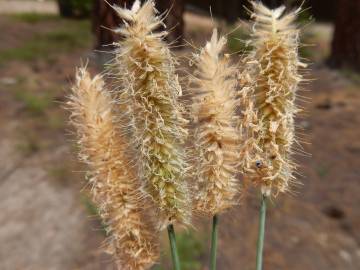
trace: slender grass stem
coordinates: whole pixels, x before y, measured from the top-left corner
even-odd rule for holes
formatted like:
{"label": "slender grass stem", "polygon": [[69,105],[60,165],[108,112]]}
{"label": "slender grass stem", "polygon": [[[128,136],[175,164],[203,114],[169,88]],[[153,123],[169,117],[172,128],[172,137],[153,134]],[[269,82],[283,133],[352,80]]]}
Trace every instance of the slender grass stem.
{"label": "slender grass stem", "polygon": [[216,266],[217,250],[218,229],[218,225],[219,219],[218,215],[214,215],[213,218],[212,229],[211,248],[211,257],[210,266],[210,270],[216,270]]}
{"label": "slender grass stem", "polygon": [[259,218],[259,227],[258,236],[257,247],[256,266],[256,270],[262,270],[263,266],[263,250],[264,246],[265,230],[266,210],[267,196],[263,194],[262,195],[261,200],[261,204]]}
{"label": "slender grass stem", "polygon": [[180,270],[180,262],[179,258],[176,244],[176,240],[174,228],[172,224],[171,224],[167,226],[168,233],[172,257],[173,265],[173,269],[176,270]]}

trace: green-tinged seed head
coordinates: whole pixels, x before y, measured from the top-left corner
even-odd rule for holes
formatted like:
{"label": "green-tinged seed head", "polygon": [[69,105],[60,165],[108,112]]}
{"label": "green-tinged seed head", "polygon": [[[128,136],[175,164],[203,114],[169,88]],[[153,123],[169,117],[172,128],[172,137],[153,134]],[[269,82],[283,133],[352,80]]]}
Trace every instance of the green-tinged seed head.
{"label": "green-tinged seed head", "polygon": [[185,160],[185,153],[183,146],[187,136],[187,132],[185,126],[188,122],[182,117],[184,110],[178,100],[181,93],[181,88],[175,73],[175,61],[163,39],[167,33],[153,33],[162,23],[161,18],[157,17],[154,2],[150,0],[141,5],[137,0],[131,9],[115,8],[119,16],[127,22],[124,26],[117,30],[124,38],[117,44],[118,48],[112,70],[114,77],[118,78],[122,91],[119,95],[120,103],[125,104],[123,108],[129,116],[131,139],[137,152],[137,165],[139,169],[139,177],[144,181],[146,190],[157,206],[159,215],[159,227],[163,228],[172,223],[188,224],[190,220],[190,196],[185,178],[188,169]]}

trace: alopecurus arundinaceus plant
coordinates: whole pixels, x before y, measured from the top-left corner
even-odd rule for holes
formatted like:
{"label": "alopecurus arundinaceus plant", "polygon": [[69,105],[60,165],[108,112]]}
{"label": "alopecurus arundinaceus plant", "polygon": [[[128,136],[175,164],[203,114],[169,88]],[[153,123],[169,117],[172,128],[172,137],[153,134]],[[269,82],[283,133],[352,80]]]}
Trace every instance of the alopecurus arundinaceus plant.
{"label": "alopecurus arundinaceus plant", "polygon": [[253,10],[250,16],[253,20],[251,37],[249,42],[252,47],[251,51],[244,61],[246,67],[240,74],[240,81],[243,87],[240,93],[243,107],[243,120],[241,124],[242,136],[244,140],[240,158],[241,166],[245,176],[261,188],[261,203],[259,225],[259,233],[257,249],[256,270],[262,270],[263,249],[265,232],[266,202],[267,197],[288,191],[291,183],[295,182],[294,172],[296,165],[291,157],[293,151],[295,139],[295,131],[294,116],[299,110],[295,104],[296,93],[299,84],[303,79],[299,72],[299,68],[306,66],[299,60],[298,50],[299,46],[299,31],[295,24],[296,18],[301,9],[285,14],[285,6],[272,10],[267,8],[259,2],[252,1]]}
{"label": "alopecurus arundinaceus plant", "polygon": [[[247,138],[253,142],[249,144],[245,139],[243,154],[241,162],[246,175],[257,184],[261,186],[263,193],[268,195],[287,191],[291,182],[295,180],[293,174],[296,166],[291,157],[295,140],[295,133],[294,116],[299,110],[295,104],[296,92],[298,88],[298,84],[302,81],[302,77],[299,73],[299,67],[305,67],[299,59],[298,51],[299,43],[299,31],[295,25],[295,20],[300,9],[284,15],[284,6],[280,7],[274,10],[270,10],[260,3],[252,1],[253,9],[251,16],[253,20],[250,45],[254,48],[247,57],[246,62],[249,73],[245,72],[241,75],[249,75],[254,83],[249,83],[243,92],[245,99],[252,99],[245,102],[256,113],[250,117],[245,114],[243,128],[251,136]],[[242,108],[246,111],[250,108]]]}
{"label": "alopecurus arundinaceus plant", "polygon": [[156,16],[156,12],[153,1],[146,1],[142,6],[139,1],[135,1],[131,9],[126,9],[118,7],[114,7],[118,14],[125,22],[124,26],[115,30],[124,37],[118,43],[114,62],[112,66],[112,75],[118,79],[121,90],[119,97],[121,103],[130,119],[131,142],[138,152],[137,163],[139,170],[139,176],[146,184],[145,188],[157,206],[159,216],[158,223],[159,228],[164,228],[172,223],[186,224],[190,222],[191,206],[189,193],[185,177],[188,169],[185,160],[184,142],[187,136],[186,126],[187,122],[183,117],[183,109],[178,100],[182,93],[175,70],[175,61],[167,45],[163,40],[167,33],[163,32],[158,33],[152,32],[162,25],[162,18]]}
{"label": "alopecurus arundinaceus plant", "polygon": [[236,196],[239,190],[239,184],[236,178],[239,148],[239,133],[236,127],[237,121],[236,111],[237,101],[235,89],[236,85],[236,71],[235,67],[231,65],[229,57],[223,53],[224,48],[226,44],[226,39],[218,36],[217,30],[215,29],[210,40],[197,56],[195,55],[194,60],[196,64],[195,76],[190,78],[192,83],[191,93],[193,97],[192,112],[195,126],[194,137],[194,150],[197,154],[194,168],[198,188],[195,194],[195,209],[201,213],[212,216],[221,212],[227,209],[236,203]]}
{"label": "alopecurus arundinaceus plant", "polygon": [[222,52],[227,42],[225,37],[218,37],[217,29],[214,29],[211,39],[201,50],[199,54],[194,56],[194,61],[196,65],[195,76],[191,77],[192,86],[191,91],[193,103],[191,108],[195,126],[194,137],[194,152],[196,156],[194,169],[196,181],[195,202],[195,211],[213,217],[211,253],[210,268],[216,270],[216,258],[218,223],[218,214],[236,204],[236,196],[239,190],[239,184],[236,178],[239,155],[239,132],[236,127],[238,122],[236,108],[238,102],[235,91],[236,83],[236,68],[230,64],[230,58]]}
{"label": "alopecurus arundinaceus plant", "polygon": [[142,270],[147,269],[153,265],[158,257],[158,241],[154,233],[155,228],[148,216],[147,202],[141,189],[141,183],[132,167],[128,166],[128,160],[125,155],[127,145],[116,126],[117,122],[114,112],[115,102],[104,87],[104,82],[99,74],[92,79],[85,68],[80,68],[76,74],[76,81],[73,87],[68,107],[71,112],[71,122],[75,127],[77,132],[80,151],[79,158],[89,165],[90,182],[91,186],[90,192],[108,233],[108,251],[113,255],[119,269],[134,270]]}

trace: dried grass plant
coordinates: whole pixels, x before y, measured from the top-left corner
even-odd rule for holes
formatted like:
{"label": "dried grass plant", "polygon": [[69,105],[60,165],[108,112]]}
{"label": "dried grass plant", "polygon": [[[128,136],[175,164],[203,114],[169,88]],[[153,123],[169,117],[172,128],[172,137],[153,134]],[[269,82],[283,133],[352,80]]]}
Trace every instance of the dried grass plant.
{"label": "dried grass plant", "polygon": [[153,235],[155,229],[149,218],[146,200],[142,191],[140,181],[132,167],[128,166],[128,161],[125,155],[127,144],[116,126],[117,122],[114,112],[114,101],[104,86],[104,81],[99,74],[92,79],[85,68],[79,68],[76,74],[76,81],[73,87],[68,106],[71,112],[71,122],[76,129],[78,137],[78,143],[80,150],[79,158],[89,165],[90,182],[91,186],[90,191],[93,199],[96,204],[109,236],[107,250],[113,254],[119,269],[130,270],[138,270],[147,269],[155,263],[158,256],[157,238]]}
{"label": "dried grass plant", "polygon": [[245,175],[258,185],[260,185],[263,193],[269,195],[288,191],[290,184],[295,181],[294,172],[296,165],[291,157],[295,140],[295,133],[294,116],[299,110],[296,105],[295,101],[298,84],[303,80],[298,68],[305,66],[299,59],[298,51],[299,45],[299,29],[295,26],[295,21],[300,9],[284,14],[285,6],[272,10],[267,8],[259,2],[252,2],[253,11],[250,16],[253,20],[250,44],[253,48],[245,60],[247,67],[240,77],[244,85],[241,94],[244,107],[242,127],[245,139],[242,151],[241,162]]}
{"label": "dried grass plant", "polygon": [[299,45],[299,30],[295,22],[301,8],[285,14],[285,5],[273,10],[268,8],[259,2],[252,1],[251,19],[253,20],[251,38],[249,43],[253,49],[244,60],[246,67],[240,74],[240,82],[244,88],[240,92],[243,108],[243,119],[241,123],[242,137],[245,138],[242,148],[240,162],[245,176],[262,189],[261,203],[259,219],[259,234],[257,248],[256,270],[261,270],[263,265],[263,249],[265,233],[266,204],[268,196],[275,196],[279,193],[288,191],[291,184],[295,182],[294,172],[297,166],[292,158],[295,140],[295,130],[294,117],[299,110],[295,103],[296,94],[299,84],[302,80],[299,69],[305,66],[300,60],[298,53]]}
{"label": "dried grass plant", "polygon": [[123,36],[122,40],[116,44],[117,48],[114,62],[111,67],[111,73],[117,79],[121,89],[120,98],[121,106],[129,117],[130,140],[132,145],[138,150],[137,163],[139,170],[139,176],[146,184],[146,189],[154,201],[158,209],[158,226],[162,229],[173,224],[190,224],[191,204],[187,183],[185,178],[188,170],[185,157],[184,144],[188,133],[186,128],[187,122],[183,116],[184,109],[178,100],[182,92],[175,70],[176,62],[163,38],[168,34],[164,32],[157,33],[153,32],[162,24],[163,18],[156,15],[156,9],[153,1],[147,1],[142,5],[136,0],[131,9],[114,7],[118,14],[125,22],[121,28],[114,30]]}
{"label": "dried grass plant", "polygon": [[[185,143],[188,137],[188,122],[185,118],[185,109],[180,101],[182,91],[176,71],[177,62],[164,39],[168,33],[156,31],[163,24],[164,16],[157,13],[154,0],[147,0],[142,4],[138,0],[129,8],[112,6],[124,23],[114,31],[121,35],[121,40],[117,42],[113,60],[106,74],[113,82],[110,93],[106,88],[101,74],[91,78],[85,68],[78,69],[68,104],[71,115],[71,122],[77,131],[80,159],[89,165],[91,194],[109,234],[108,251],[113,254],[119,269],[130,270],[148,270],[158,259],[158,244],[157,233],[164,228],[168,230],[174,269],[180,270],[180,261],[176,246],[174,224],[189,225],[191,221],[191,210],[213,218],[210,270],[215,270],[218,224],[218,215],[237,203],[237,197],[239,193],[238,172],[242,173],[245,180],[259,187],[262,195],[261,200],[259,234],[257,249],[256,269],[261,270],[265,230],[266,203],[267,198],[289,190],[295,179],[296,165],[292,157],[296,141],[294,117],[299,111],[295,101],[299,84],[303,80],[300,69],[306,66],[299,59],[299,30],[295,21],[301,9],[286,13],[283,6],[273,10],[269,9],[259,2],[252,1],[250,45],[252,49],[241,61],[239,66],[232,65],[229,55],[225,55],[226,37],[219,37],[216,28],[210,40],[193,58],[196,69],[190,80],[191,107],[190,114],[194,128],[192,133],[193,148],[191,152],[185,151]],[[187,179],[191,170],[196,175],[191,191]]]}
{"label": "dried grass plant", "polygon": [[223,53],[226,43],[226,37],[218,37],[217,29],[214,29],[211,39],[199,53],[194,55],[194,61],[196,69],[190,81],[193,86],[191,90],[192,100],[192,107],[191,114],[193,118],[195,127],[194,134],[194,152],[197,158],[193,167],[196,184],[194,208],[197,212],[213,217],[211,253],[210,269],[216,269],[216,255],[219,214],[237,203],[236,196],[239,191],[239,184],[236,178],[239,155],[239,132],[236,127],[238,120],[236,114],[236,110],[238,102],[235,90],[236,86],[236,68],[230,64],[230,58]]}
{"label": "dried grass plant", "polygon": [[236,97],[235,86],[236,88],[236,68],[230,64],[230,58],[222,53],[226,44],[226,37],[218,37],[217,29],[215,29],[209,42],[201,49],[200,53],[194,56],[196,65],[195,75],[191,80],[194,87],[190,90],[193,97],[192,110],[191,114],[194,119],[195,128],[194,135],[194,145],[197,160],[194,167],[196,174],[197,189],[195,193],[195,209],[201,213],[211,216],[218,214],[236,204],[236,196],[239,190],[239,183],[236,178],[237,170],[236,166],[239,159],[239,132],[236,127],[237,122],[236,109],[238,101]]}

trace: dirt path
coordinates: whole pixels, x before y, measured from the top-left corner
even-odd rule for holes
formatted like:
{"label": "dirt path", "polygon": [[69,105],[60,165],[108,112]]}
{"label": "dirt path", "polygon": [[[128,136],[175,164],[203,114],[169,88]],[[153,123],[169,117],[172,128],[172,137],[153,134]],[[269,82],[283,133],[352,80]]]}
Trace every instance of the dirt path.
{"label": "dirt path", "polygon": [[[1,224],[0,235],[2,242],[7,244],[2,247],[0,255],[2,269],[74,269],[74,264],[86,251],[86,236],[83,232],[88,230],[85,211],[79,207],[73,190],[58,186],[51,185],[48,180],[48,174],[43,168],[35,164],[33,158],[26,158],[26,160],[16,160],[16,162],[7,174],[1,178],[1,213],[0,220]],[[1,160],[9,159],[9,153],[4,151]],[[9,141],[2,141],[8,147],[12,145]],[[60,152],[64,150],[60,148],[55,151]]]}
{"label": "dirt path", "polygon": [[[84,184],[82,172],[72,173],[79,168],[69,143],[70,137],[65,137],[66,130],[64,111],[59,104],[63,99],[64,91],[80,58],[86,56],[88,50],[71,56],[60,54],[51,59],[36,58],[32,61],[9,61],[0,63],[0,123],[1,127],[0,142],[0,225],[0,237],[2,244],[0,250],[0,269],[9,270],[96,270],[100,269],[113,270],[111,259],[100,251],[104,236],[100,225],[89,208],[89,201],[80,191]],[[25,22],[18,22],[4,16],[0,21],[0,25],[8,25],[12,27],[4,27],[3,40],[5,44],[8,40],[12,45],[0,46],[0,50],[11,50],[11,48],[19,48],[17,53],[27,49],[24,40],[31,39],[32,35],[39,34],[43,30],[48,34],[50,28],[55,30],[52,22],[41,24],[29,24]],[[23,35],[13,33],[27,28],[32,30]]]}
{"label": "dirt path", "polygon": [[28,0],[30,1],[22,0],[0,0],[0,13],[4,14],[25,13],[38,13],[57,14],[58,12],[58,8],[55,1],[38,1]]}
{"label": "dirt path", "polygon": [[51,149],[41,149],[34,151],[23,148],[28,142],[18,138],[24,138],[24,125],[28,125],[27,120],[17,118],[22,107],[7,99],[5,94],[7,90],[5,84],[1,82],[0,89],[2,107],[0,111],[1,118],[0,155],[0,196],[1,200],[0,207],[0,237],[2,244],[0,250],[0,268],[6,270],[53,270],[76,269],[113,269],[107,256],[102,255],[99,249],[104,236],[99,232],[100,225],[93,219],[89,218],[90,214],[81,200],[80,188],[79,183],[74,185],[56,180],[46,164],[58,164],[67,159],[72,159],[69,147],[62,143]]}

